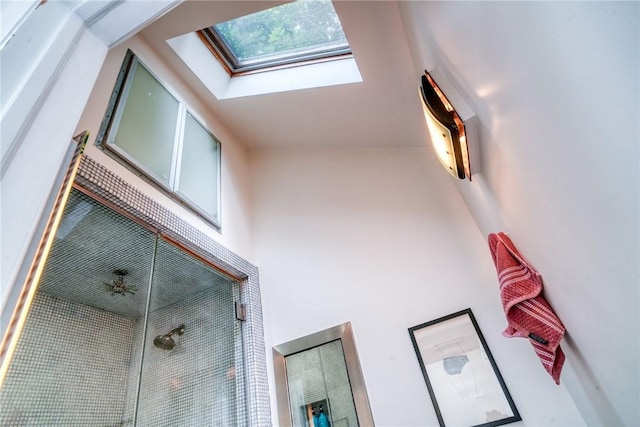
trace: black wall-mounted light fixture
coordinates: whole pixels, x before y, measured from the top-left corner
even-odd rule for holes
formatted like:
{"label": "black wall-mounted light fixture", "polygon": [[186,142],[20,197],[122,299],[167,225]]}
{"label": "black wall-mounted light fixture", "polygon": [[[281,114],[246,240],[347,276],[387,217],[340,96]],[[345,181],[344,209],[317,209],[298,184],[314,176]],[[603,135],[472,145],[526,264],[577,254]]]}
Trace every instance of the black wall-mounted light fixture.
{"label": "black wall-mounted light fixture", "polygon": [[468,141],[469,136],[465,123],[445,94],[429,72],[425,71],[425,73],[421,78],[420,96],[430,136],[437,158],[443,166],[455,178],[471,180],[471,168]]}

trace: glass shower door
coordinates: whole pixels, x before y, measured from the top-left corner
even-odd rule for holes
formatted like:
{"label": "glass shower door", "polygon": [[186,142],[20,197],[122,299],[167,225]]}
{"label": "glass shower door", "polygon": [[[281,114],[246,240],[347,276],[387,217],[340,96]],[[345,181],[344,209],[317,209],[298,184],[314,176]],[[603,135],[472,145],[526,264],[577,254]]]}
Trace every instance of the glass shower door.
{"label": "glass shower door", "polygon": [[0,425],[28,426],[214,426],[247,425],[241,324],[235,317],[235,301],[239,300],[239,284],[209,265],[163,239],[155,233],[79,191],[72,190],[13,356],[0,390]]}
{"label": "glass shower door", "polygon": [[246,424],[242,347],[241,322],[235,318],[235,303],[240,298],[240,285],[208,264],[159,237],[156,252],[146,325],[138,325],[137,330],[144,345],[136,412],[136,425],[143,426],[187,425],[202,426],[225,426]]}
{"label": "glass shower door", "polygon": [[40,426],[71,425],[82,426],[131,425],[132,419],[122,416],[130,401],[126,386],[130,378],[139,376],[134,344],[135,326],[145,313],[156,235],[152,232],[75,189],[70,195],[34,298],[31,305],[10,366],[0,393],[0,425],[15,426]]}

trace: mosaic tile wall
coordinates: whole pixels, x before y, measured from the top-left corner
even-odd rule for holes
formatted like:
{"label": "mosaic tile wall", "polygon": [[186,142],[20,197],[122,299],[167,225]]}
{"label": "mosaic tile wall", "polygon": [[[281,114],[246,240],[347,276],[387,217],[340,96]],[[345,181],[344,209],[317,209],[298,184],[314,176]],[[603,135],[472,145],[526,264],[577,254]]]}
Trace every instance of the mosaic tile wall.
{"label": "mosaic tile wall", "polygon": [[328,399],[330,422],[333,427],[353,427],[358,426],[358,422],[343,350],[340,339],[308,350],[286,356],[287,376],[293,421],[293,426],[307,426],[308,424],[304,417],[305,413],[302,408],[306,405]]}
{"label": "mosaic tile wall", "polygon": [[67,425],[82,426],[119,426],[124,406],[134,322],[130,319],[102,310],[52,297],[39,293],[35,297],[18,345],[0,393],[0,426],[30,425],[35,426]]}
{"label": "mosaic tile wall", "polygon": [[135,217],[156,228],[162,233],[180,242],[187,248],[223,270],[243,280],[241,290],[241,299],[247,306],[247,319],[242,325],[242,340],[244,347],[248,426],[271,426],[270,402],[267,376],[261,301],[258,271],[256,267],[211,239],[192,225],[180,218],[137,190],[107,169],[85,155],[82,159],[75,183],[111,203]]}
{"label": "mosaic tile wall", "polygon": [[[76,178],[76,184],[157,229],[163,234],[178,241],[191,251],[239,279],[237,284],[200,261],[206,268],[195,273],[175,259],[196,259],[160,239],[150,303],[150,326],[145,338],[147,342],[142,386],[138,389],[144,327],[143,322],[155,234],[74,189],[71,195],[35,299],[0,396],[0,425],[134,425],[136,410],[138,415],[137,425],[270,425],[269,403],[257,268],[218,244],[85,157]],[[177,347],[168,353],[153,346],[153,338],[172,329],[163,323],[178,318],[191,325],[184,337],[190,351],[181,351]],[[133,291],[125,294],[110,292],[117,269],[126,270],[125,282]],[[233,302],[243,300],[248,306],[246,322],[236,321]],[[174,255],[173,260],[161,258],[163,247]]]}
{"label": "mosaic tile wall", "polygon": [[[227,426],[246,425],[245,415],[236,413],[238,398],[236,391],[236,381],[242,382],[242,365],[237,366],[237,358],[234,352],[234,335],[239,334],[239,327],[234,328],[235,320],[230,290],[218,290],[201,294],[189,300],[162,309],[150,314],[143,367],[137,420],[137,424],[143,426],[183,425],[206,426]],[[156,335],[164,334],[181,323],[185,324],[184,336],[174,336],[177,345],[171,350],[159,349],[150,343]]]}
{"label": "mosaic tile wall", "polygon": [[[200,426],[234,426],[247,424],[247,412],[245,408],[241,332],[240,322],[235,319],[234,302],[239,296],[239,289],[230,282],[217,280],[217,273],[166,242],[159,241],[154,274],[162,283],[169,276],[190,285],[197,294],[189,294],[189,289],[183,288],[185,299],[167,305],[157,304],[164,300],[152,286],[151,307],[156,307],[149,315],[145,344],[137,412],[137,426],[189,425]],[[129,379],[126,410],[122,425],[133,425],[136,398],[138,391],[138,377]],[[174,334],[175,347],[170,350],[158,348],[153,343],[155,337],[166,333],[182,324],[186,325],[183,335]],[[142,342],[144,322],[142,318],[136,324],[134,341]],[[139,361],[140,347],[136,347],[132,360]],[[196,282],[203,280],[211,284],[208,288],[204,288]],[[176,287],[181,288],[180,283],[175,283]],[[184,271],[190,271],[186,277]]]}

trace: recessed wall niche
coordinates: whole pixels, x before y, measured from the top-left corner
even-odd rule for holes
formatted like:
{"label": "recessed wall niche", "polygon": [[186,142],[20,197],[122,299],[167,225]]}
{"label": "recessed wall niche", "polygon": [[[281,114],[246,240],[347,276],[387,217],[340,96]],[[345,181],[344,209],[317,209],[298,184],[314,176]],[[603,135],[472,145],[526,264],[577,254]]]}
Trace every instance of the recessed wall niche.
{"label": "recessed wall niche", "polygon": [[273,347],[279,419],[280,426],[310,427],[321,425],[329,425],[334,427],[363,426],[374,426],[373,420],[356,349],[351,325],[349,322]]}

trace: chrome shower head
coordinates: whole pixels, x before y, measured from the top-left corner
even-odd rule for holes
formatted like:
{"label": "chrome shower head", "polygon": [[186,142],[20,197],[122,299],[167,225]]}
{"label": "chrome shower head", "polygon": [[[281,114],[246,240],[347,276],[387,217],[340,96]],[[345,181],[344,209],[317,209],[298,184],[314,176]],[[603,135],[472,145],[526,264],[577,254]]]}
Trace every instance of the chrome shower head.
{"label": "chrome shower head", "polygon": [[154,340],[154,345],[159,348],[166,350],[172,350],[175,346],[175,342],[171,335],[176,333],[179,335],[184,335],[185,325],[183,324],[176,328],[175,328],[166,334],[157,336]]}

